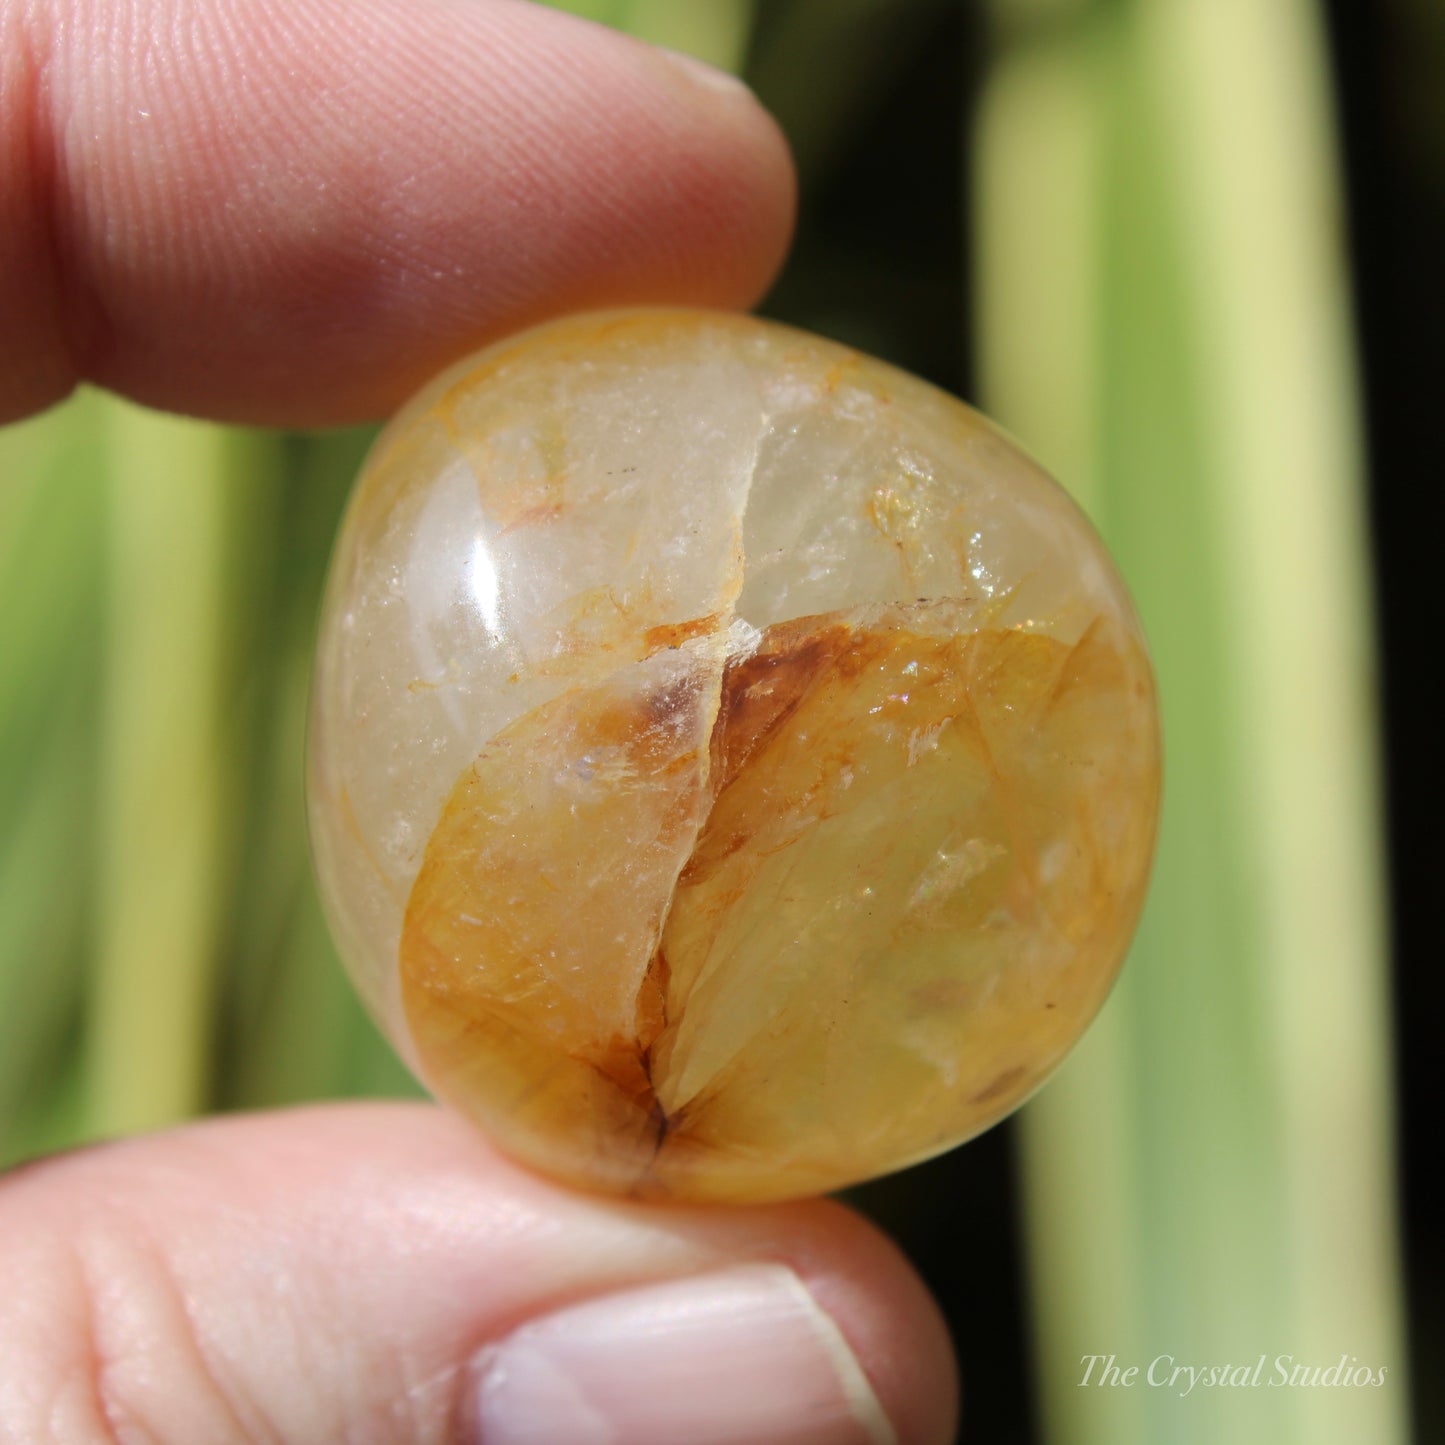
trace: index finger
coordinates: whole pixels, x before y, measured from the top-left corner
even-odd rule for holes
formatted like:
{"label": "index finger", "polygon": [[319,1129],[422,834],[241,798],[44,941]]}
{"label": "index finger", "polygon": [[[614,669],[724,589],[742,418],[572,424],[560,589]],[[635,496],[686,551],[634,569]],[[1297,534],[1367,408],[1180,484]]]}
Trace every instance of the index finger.
{"label": "index finger", "polygon": [[750,305],[773,277],[789,236],[793,202],[792,168],[778,130],[745,89],[723,76],[580,20],[513,0],[0,0],[0,422],[47,406],[87,379],[152,405],[229,420],[298,425],[334,424],[382,415],[441,365],[489,339],[564,310],[652,301],[724,306]]}

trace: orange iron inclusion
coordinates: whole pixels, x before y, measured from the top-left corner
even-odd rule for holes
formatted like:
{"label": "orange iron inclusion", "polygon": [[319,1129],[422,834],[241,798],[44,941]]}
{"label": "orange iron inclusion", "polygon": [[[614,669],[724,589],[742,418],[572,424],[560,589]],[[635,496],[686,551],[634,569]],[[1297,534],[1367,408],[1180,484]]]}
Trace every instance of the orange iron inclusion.
{"label": "orange iron inclusion", "polygon": [[372,1009],[427,1085],[521,1161],[574,1185],[645,1199],[765,1201],[829,1191],[950,1149],[1008,1114],[1058,1065],[1104,1000],[1142,906],[1158,809],[1159,749],[1152,672],[1124,587],[1088,524],[1058,486],[981,416],[922,381],[828,341],[744,316],[648,310],[576,317],[531,331],[462,362],[410,402],[379,440],[353,497],[333,562],[322,624],[310,746],[310,817],[323,894],[345,958]]}

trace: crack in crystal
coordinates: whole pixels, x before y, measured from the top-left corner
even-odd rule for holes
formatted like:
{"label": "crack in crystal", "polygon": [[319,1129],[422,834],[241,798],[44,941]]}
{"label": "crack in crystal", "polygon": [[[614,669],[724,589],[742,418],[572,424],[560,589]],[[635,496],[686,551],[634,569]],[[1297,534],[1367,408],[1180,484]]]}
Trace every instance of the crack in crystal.
{"label": "crack in crystal", "polygon": [[[712,689],[711,712],[706,731],[707,740],[700,759],[696,793],[699,805],[688,846],[670,880],[653,936],[647,964],[633,1000],[637,1003],[662,949],[662,940],[674,905],[681,880],[707,822],[715,800],[709,797],[712,779],[713,740],[722,711],[723,684],[728,666],[737,658],[752,654],[762,635],[750,628],[737,639],[743,645],[727,647],[715,663],[715,671],[710,680]],[[748,463],[746,482],[736,511],[734,548],[736,564],[718,609],[710,615],[716,625],[696,638],[699,643],[732,636],[741,620],[736,616],[736,604],[742,592],[746,573],[745,527],[748,507],[757,478],[763,443],[771,426],[771,414],[760,406],[757,430]],[[652,1070],[651,1049],[657,1038],[679,1020],[686,1001],[679,1005],[676,1018],[669,1018],[666,985],[661,993],[661,1024],[644,1047],[639,1037],[639,1061],[652,1093],[654,1109],[660,1121],[655,1151],[638,1183],[650,1173],[671,1126],[669,1115],[658,1093]],[[691,628],[692,620],[681,625]]]}

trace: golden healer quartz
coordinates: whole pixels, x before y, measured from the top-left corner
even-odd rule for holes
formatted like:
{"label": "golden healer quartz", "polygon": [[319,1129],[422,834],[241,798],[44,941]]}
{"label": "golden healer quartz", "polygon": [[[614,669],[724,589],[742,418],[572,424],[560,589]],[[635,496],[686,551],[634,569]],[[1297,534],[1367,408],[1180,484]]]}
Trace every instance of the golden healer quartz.
{"label": "golden healer quartz", "polygon": [[951,1148],[1011,1111],[1058,1063],[1103,1002],[1142,904],[1158,804],[1158,747],[1151,665],[1123,586],[1089,526],[1055,483],[977,413],[919,380],[826,340],[744,316],[650,310],[574,317],[511,339],[456,366],[409,403],[377,443],[343,523],[324,608],[311,732],[310,817],[323,892],[343,953],[372,1008],[423,1080],[515,1157],[569,1183],[641,1198],[758,1201],[824,1192]]}

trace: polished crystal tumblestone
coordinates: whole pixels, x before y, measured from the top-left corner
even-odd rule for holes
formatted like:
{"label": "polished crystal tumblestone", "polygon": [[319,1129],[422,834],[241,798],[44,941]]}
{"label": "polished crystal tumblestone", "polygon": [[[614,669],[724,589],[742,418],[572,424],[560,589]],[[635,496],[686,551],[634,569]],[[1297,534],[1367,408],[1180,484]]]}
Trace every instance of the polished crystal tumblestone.
{"label": "polished crystal tumblestone", "polygon": [[356,490],[334,557],[320,638],[310,755],[311,821],[323,892],[342,951],[370,1005],[422,1079],[517,1158],[574,1184],[647,1198],[766,1200],[826,1191],[922,1159],[967,1139],[1013,1109],[1058,1063],[1102,1003],[1142,904],[1157,811],[1158,741],[1151,667],[1126,593],[1095,535],[1062,490],[982,417],[932,386],[834,343],[748,317],[699,312],[639,311],[577,317],[533,330],[464,361],[424,390],[382,434]]}

